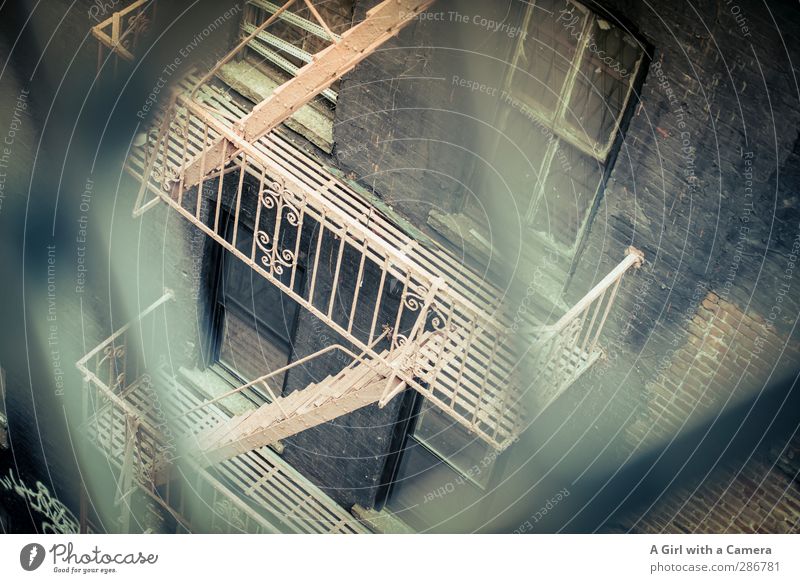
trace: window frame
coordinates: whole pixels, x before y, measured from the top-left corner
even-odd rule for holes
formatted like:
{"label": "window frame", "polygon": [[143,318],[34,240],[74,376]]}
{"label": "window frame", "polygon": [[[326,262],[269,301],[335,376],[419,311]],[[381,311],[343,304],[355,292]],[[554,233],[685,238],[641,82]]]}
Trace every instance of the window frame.
{"label": "window frame", "polygon": [[[483,458],[476,460],[473,466],[465,469],[460,467],[458,463],[449,456],[441,451],[427,439],[417,434],[420,424],[423,420],[427,410],[422,409],[427,405],[423,396],[420,408],[416,416],[414,425],[410,432],[409,437],[433,455],[442,461],[456,473],[481,490],[486,491],[489,487],[492,481],[493,474],[497,459],[495,455],[490,466],[481,469],[481,473],[485,471],[489,472],[484,485],[475,479],[470,474],[469,470],[476,465],[480,465]],[[476,435],[471,438],[485,444],[488,450],[492,450],[492,446],[483,441]],[[459,426],[455,420],[452,420],[452,425],[468,434],[466,428]],[[427,403],[428,408],[437,408],[433,403]],[[469,447],[470,443],[463,444],[462,451]]]}
{"label": "window frame", "polygon": [[[301,311],[299,306],[295,310],[288,338],[283,338],[256,314],[236,300],[223,297],[223,285],[225,278],[226,261],[225,256],[228,251],[218,245],[214,245],[214,252],[211,276],[209,282],[210,289],[209,308],[210,324],[208,338],[208,363],[212,369],[216,367],[219,371],[241,383],[249,382],[240,373],[220,359],[225,329],[224,321],[226,312],[232,309],[241,316],[251,316],[259,322],[258,333],[266,331],[270,338],[286,346],[287,364],[292,362],[295,338],[298,330]],[[222,209],[226,238],[230,235],[233,224],[230,211]],[[295,280],[301,289],[305,287],[305,267],[299,262],[297,271],[300,277]],[[271,397],[255,387],[250,388],[262,402],[272,402]],[[245,229],[255,239],[255,229],[250,223],[239,221],[238,230]],[[279,395],[283,394],[288,376],[284,376]],[[228,260],[238,261],[235,257]],[[262,277],[256,273],[254,277]]]}
{"label": "window frame", "polygon": [[423,439],[415,435],[425,402],[425,396],[414,391],[407,394],[400,408],[396,430],[390,444],[390,453],[385,464],[375,502],[375,508],[386,508],[391,512],[392,499],[400,482],[398,480],[402,465],[411,441],[436,459],[450,471],[476,490],[481,501],[485,501],[498,481],[498,476],[502,474],[506,459],[505,452],[497,452],[490,467],[486,469],[489,472],[485,486],[479,483],[431,446]]}
{"label": "window frame", "polygon": [[[558,94],[557,106],[551,120],[539,112],[541,106],[528,98],[525,94],[517,95],[513,87],[514,75],[519,71],[518,64],[528,38],[527,34],[519,35],[505,82],[506,91],[509,99],[515,107],[521,107],[550,129],[556,138],[549,141],[524,219],[530,224],[544,195],[545,186],[555,154],[563,141],[599,162],[605,170],[612,149],[633,95],[637,79],[646,54],[646,49],[639,41],[641,51],[633,69],[629,74],[625,99],[605,142],[601,144],[588,144],[566,121],[565,115],[569,107],[582,64],[587,57],[588,46],[595,23],[600,19],[604,20],[593,7],[585,5],[575,0],[565,0],[570,4],[583,13],[585,18],[575,52],[572,58],[566,78]],[[522,29],[527,31],[530,24],[531,15],[536,8],[536,3],[532,2],[527,5]],[[577,232],[576,245],[588,217],[588,213]],[[598,186],[595,197],[602,186]]]}
{"label": "window frame", "polygon": [[[575,256],[581,247],[581,243],[593,215],[593,210],[603,190],[610,170],[615,159],[615,146],[619,141],[637,95],[637,90],[649,60],[650,46],[629,26],[593,2],[581,2],[577,0],[565,0],[586,15],[578,43],[563,84],[557,94],[557,106],[551,118],[541,113],[542,106],[513,88],[514,75],[520,71],[519,62],[528,40],[534,38],[527,33],[533,13],[537,8],[536,1],[526,4],[521,28],[525,33],[518,36],[511,49],[509,61],[503,83],[505,107],[499,104],[494,125],[502,125],[504,116],[509,116],[509,107],[530,117],[553,133],[553,139],[549,140],[539,166],[522,219],[535,237],[541,238],[566,256]],[[598,20],[610,21],[611,25],[630,37],[638,44],[640,53],[633,68],[627,75],[626,94],[606,140],[599,146],[582,139],[565,119],[582,64],[587,53],[592,30]],[[545,190],[552,166],[562,142],[597,161],[600,171],[600,179],[571,245],[552,240],[533,227],[535,215],[545,196]],[[469,205],[465,196],[462,211],[471,216],[467,209]]]}

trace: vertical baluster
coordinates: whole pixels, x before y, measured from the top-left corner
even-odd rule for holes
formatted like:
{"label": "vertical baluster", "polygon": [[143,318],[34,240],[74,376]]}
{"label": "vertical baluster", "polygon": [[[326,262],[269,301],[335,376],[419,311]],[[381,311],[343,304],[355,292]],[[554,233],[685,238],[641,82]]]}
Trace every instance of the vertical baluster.
{"label": "vertical baluster", "polygon": [[[213,229],[215,233],[219,233],[219,220],[221,208],[224,187],[225,165],[227,148],[222,148],[220,163],[220,167],[218,179],[217,199],[215,208],[214,225]],[[225,139],[223,137],[223,143],[225,143]]]}
{"label": "vertical baluster", "polygon": [[551,335],[547,342],[543,362],[543,370],[544,376],[542,384],[548,384],[555,385],[558,381],[558,356],[561,349],[561,337],[560,331]]}
{"label": "vertical baluster", "polygon": [[448,314],[444,322],[445,326],[443,330],[443,336],[441,342],[441,349],[434,356],[435,360],[432,378],[429,384],[429,390],[432,394],[440,373],[443,367],[445,359],[450,343],[451,337],[453,333],[451,324],[455,311],[454,303],[451,298],[449,303]]}
{"label": "vertical baluster", "polygon": [[275,217],[271,240],[273,244],[269,248],[269,273],[273,274],[281,272],[279,248],[279,244],[282,222],[283,211],[285,204],[285,194],[282,192],[276,192],[277,201],[275,205]]}
{"label": "vertical baluster", "polygon": [[239,219],[241,207],[241,201],[244,177],[246,172],[246,166],[247,154],[243,153],[242,154],[239,179],[237,187],[236,202],[235,206],[233,231],[232,238],[232,245],[235,250],[237,247],[237,243]]}
{"label": "vertical baluster", "polygon": [[[185,170],[189,152],[188,149],[190,126],[189,112],[188,109],[183,117],[183,129],[178,128],[182,144],[181,165],[179,176],[178,196],[177,201],[179,207],[182,208],[185,185]],[[179,114],[176,102],[173,106],[172,113],[177,117]],[[166,161],[167,147],[165,150],[165,165]]]}
{"label": "vertical baluster", "polygon": [[[95,415],[95,421],[97,417],[96,413],[101,409],[97,406],[97,390],[94,381],[90,381],[92,386],[92,393],[91,391],[92,401],[90,404],[92,415]],[[103,351],[99,351],[94,357],[94,374],[96,378],[100,379],[104,378],[100,369],[100,355]],[[100,428],[98,427],[98,436]]]}
{"label": "vertical baluster", "polygon": [[561,383],[565,384],[569,383],[579,363],[580,356],[578,349],[581,337],[585,330],[585,326],[591,306],[590,304],[578,315],[576,319],[578,323],[575,330],[570,330],[569,342],[568,349],[562,353]]}
{"label": "vertical baluster", "polygon": [[294,263],[292,266],[289,287],[294,292],[297,271],[299,267],[300,257],[300,249],[305,213],[305,198],[300,205],[298,220],[296,230],[296,238],[293,257],[294,257]]}
{"label": "vertical baluster", "polygon": [[388,257],[384,257],[383,263],[381,267],[381,275],[371,324],[369,336],[367,344],[371,345],[375,336],[375,330],[380,311],[382,301],[382,297],[384,292],[389,262]]}
{"label": "vertical baluster", "polygon": [[348,229],[347,225],[345,225],[340,232],[340,241],[332,286],[331,294],[327,311],[327,317],[332,320],[332,312],[336,294],[337,292],[339,278],[343,256],[344,249],[346,244]]}
{"label": "vertical baluster", "polygon": [[347,330],[348,334],[351,334],[355,319],[356,307],[358,302],[364,270],[367,248],[367,240],[365,236],[362,242],[361,254],[358,271],[355,283],[355,287],[353,299],[349,316]]}
{"label": "vertical baluster", "polygon": [[590,352],[594,351],[605,323],[609,314],[611,308],[614,302],[624,274],[624,273],[617,278],[605,308],[604,312],[593,339],[589,347]]}
{"label": "vertical baluster", "polygon": [[200,218],[205,179],[207,146],[208,146],[209,124],[204,121],[203,126],[204,129],[203,134],[200,170],[200,182],[198,183],[196,201],[195,217],[198,221]]}
{"label": "vertical baluster", "polygon": [[[505,438],[501,439],[501,433],[504,429],[503,421],[505,417],[506,413],[509,409],[509,402],[512,392],[507,390],[508,391],[504,391],[500,407],[498,409],[497,422],[491,435],[496,444],[501,443]],[[490,430],[484,432],[488,435]],[[518,402],[512,405],[518,406]]]}
{"label": "vertical baluster", "polygon": [[607,290],[604,290],[600,297],[596,301],[596,303],[591,320],[588,326],[582,333],[584,338],[581,347],[581,353],[585,353],[587,346],[599,312],[602,305],[605,294]]}
{"label": "vertical baluster", "polygon": [[457,395],[461,388],[462,383],[467,360],[468,360],[471,348],[473,344],[477,327],[477,323],[475,318],[470,319],[469,335],[461,353],[461,362],[459,368],[457,379],[453,394],[451,400],[450,406],[454,409]]}
{"label": "vertical baluster", "polygon": [[112,341],[110,348],[110,352],[107,359],[107,387],[112,391],[114,384],[114,378],[116,370],[116,359],[115,354],[116,350],[115,341]]}
{"label": "vertical baluster", "polygon": [[[493,334],[493,340],[491,354],[488,362],[484,366],[484,373],[482,379],[476,407],[472,422],[472,426],[475,427],[477,420],[479,411],[481,407],[486,389],[489,383],[489,375],[494,366],[499,344],[499,338],[497,334]],[[504,388],[503,386],[503,392],[510,391],[511,384],[509,381]],[[502,421],[499,418],[498,423]]]}
{"label": "vertical baluster", "polygon": [[256,260],[257,239],[260,223],[263,190],[266,177],[266,168],[262,168],[261,174],[259,180],[259,186],[257,194],[256,207],[256,214],[254,222],[252,246],[251,245],[250,261],[255,264]]}
{"label": "vertical baluster", "polygon": [[[410,274],[406,273],[397,313],[394,326],[394,332],[392,340],[392,347],[396,348],[396,339],[401,332],[400,327],[408,292],[408,288],[410,284]],[[410,341],[413,339],[409,338],[406,340]]]}
{"label": "vertical baluster", "polygon": [[122,361],[121,372],[117,378],[121,379],[120,382],[120,392],[124,389],[127,383],[128,361],[128,351],[127,332],[122,335],[121,339],[122,347],[121,345],[120,357]]}
{"label": "vertical baluster", "polygon": [[317,274],[322,242],[324,236],[326,221],[326,212],[323,210],[319,225],[319,230],[313,265],[311,282],[309,292],[308,301],[313,307],[314,303],[313,300],[316,283]]}

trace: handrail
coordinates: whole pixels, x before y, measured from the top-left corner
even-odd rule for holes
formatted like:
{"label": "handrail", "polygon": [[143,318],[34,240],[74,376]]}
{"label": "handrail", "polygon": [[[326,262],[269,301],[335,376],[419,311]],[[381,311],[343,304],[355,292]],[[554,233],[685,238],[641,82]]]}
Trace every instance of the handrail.
{"label": "handrail", "polygon": [[[264,381],[276,375],[314,359],[322,355],[337,349],[342,351],[355,360],[363,364],[369,364],[369,361],[364,359],[366,352],[362,351],[361,355],[356,354],[340,344],[332,344],[318,351],[264,375],[239,387],[233,389],[208,401],[201,403],[177,416],[180,418],[211,405],[260,383],[264,383],[264,386],[268,391],[273,402],[277,404],[283,414],[287,414],[281,407],[279,399],[273,393],[271,389]],[[389,333],[388,327],[382,334],[378,336],[370,346],[370,350]]]}
{"label": "handrail", "polygon": [[543,388],[535,393],[542,412],[571,384],[601,356],[603,350],[598,348],[598,343],[625,273],[631,269],[640,267],[644,260],[644,254],[633,246],[626,248],[626,257],[586,294],[537,340],[532,346],[533,370]]}
{"label": "handrail", "polygon": [[625,251],[625,258],[610,272],[565,313],[556,323],[551,326],[554,331],[563,330],[574,319],[585,310],[632,267],[638,268],[644,263],[644,253],[633,246],[628,246]]}
{"label": "handrail", "polygon": [[[347,224],[350,231],[369,241],[371,247],[379,249],[395,264],[424,282],[429,287],[433,284],[432,279],[436,276],[421,269],[397,248],[381,238],[378,234],[357,222],[353,222],[339,207],[333,205],[319,193],[305,191],[294,183],[294,179],[279,168],[264,160],[263,154],[252,144],[236,133],[235,128],[228,126],[220,120],[204,111],[197,103],[184,94],[178,94],[176,98],[176,102],[221,134],[239,150],[245,153],[252,160],[256,160],[276,175],[281,177],[298,192],[304,192],[325,210],[328,215],[343,223]],[[440,291],[449,299],[457,303],[459,310],[468,314],[470,318],[484,321],[484,328],[499,328],[493,317],[482,311],[470,300],[452,288],[446,281],[442,281],[439,286]],[[169,198],[167,194],[162,194],[165,200]],[[165,131],[170,131],[168,125]],[[167,111],[166,116],[171,116]]]}
{"label": "handrail", "polygon": [[140,313],[137,317],[130,321],[107,338],[76,362],[76,366],[81,372],[88,373],[86,365],[90,359],[96,355],[111,342],[123,334],[135,323],[141,320],[167,301],[174,299],[174,292],[170,289],[166,289],[164,294],[157,300]]}
{"label": "handrail", "polygon": [[86,377],[87,382],[93,383],[97,388],[101,390],[109,402],[107,407],[94,413],[91,417],[94,417],[105,412],[110,406],[115,406],[125,413],[127,419],[134,420],[157,440],[163,442],[167,440],[161,431],[154,427],[137,411],[128,403],[112,392],[106,384],[93,373],[89,372]]}
{"label": "handrail", "polygon": [[280,17],[281,14],[285,11],[293,4],[295,0],[288,0],[283,5],[260,25],[249,35],[246,37],[219,61],[215,65],[212,69],[201,78],[198,81],[189,93],[189,99],[193,100],[195,94],[199,87],[203,85],[216,74],[219,69],[234,57],[244,48],[261,32]]}
{"label": "handrail", "polygon": [[[628,246],[625,251],[625,258],[610,272],[588,292],[554,324],[534,327],[538,334],[532,346],[534,352],[548,344],[552,344],[553,339],[562,332],[583,313],[615,283],[619,285],[623,276],[631,267],[638,268],[644,263],[644,253],[633,246]],[[504,374],[503,381],[509,381],[522,367],[525,359],[520,359]],[[605,309],[603,319],[596,330],[595,343],[601,331],[606,317],[615,297],[611,297]],[[596,313],[588,330],[593,328],[596,318]],[[599,305],[595,310],[599,310]]]}

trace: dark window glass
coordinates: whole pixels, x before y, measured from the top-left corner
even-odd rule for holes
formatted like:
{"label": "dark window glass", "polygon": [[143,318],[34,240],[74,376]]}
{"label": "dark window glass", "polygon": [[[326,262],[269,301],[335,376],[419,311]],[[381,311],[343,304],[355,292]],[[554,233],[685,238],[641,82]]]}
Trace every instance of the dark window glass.
{"label": "dark window glass", "polygon": [[[217,301],[218,310],[220,314],[219,362],[245,381],[254,380],[286,365],[291,357],[293,333],[298,309],[297,303],[275,285],[253,270],[248,264],[226,251],[222,258]],[[237,249],[245,252],[253,247],[253,232],[239,225],[237,236]],[[280,373],[267,380],[275,395],[281,394],[285,373]],[[290,270],[286,269],[281,274],[275,273],[276,278],[288,286],[290,279]],[[301,290],[303,278],[303,269],[299,269],[295,279],[295,290]]]}

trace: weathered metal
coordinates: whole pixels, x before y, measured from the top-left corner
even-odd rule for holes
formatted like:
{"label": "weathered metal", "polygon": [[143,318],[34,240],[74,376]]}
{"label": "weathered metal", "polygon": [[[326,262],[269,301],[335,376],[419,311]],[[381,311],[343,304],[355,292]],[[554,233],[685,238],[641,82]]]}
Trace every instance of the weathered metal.
{"label": "weathered metal", "polygon": [[107,19],[92,27],[91,33],[98,41],[98,73],[102,67],[106,49],[114,55],[115,59],[120,57],[127,61],[133,61],[135,57],[134,52],[140,37],[146,30],[155,17],[156,7],[156,0],[137,0],[121,10],[113,12]]}
{"label": "weathered metal", "polygon": [[[145,322],[149,325],[172,295],[167,293],[142,312],[136,320],[122,327],[79,360],[77,367],[84,378],[83,401],[84,420],[81,431],[108,459],[118,472],[118,487],[115,497],[121,517],[119,528],[125,531],[130,523],[129,498],[135,486],[176,521],[180,529],[191,532],[366,532],[364,527],[271,451],[255,449],[207,470],[191,459],[182,459],[180,472],[165,486],[158,476],[179,457],[177,441],[208,426],[225,422],[229,417],[223,409],[204,403],[191,391],[179,384],[171,385],[160,370],[151,372],[137,364],[131,354],[142,341],[137,328]],[[254,511],[252,504],[264,509],[264,513]]]}
{"label": "weathered metal", "polygon": [[[294,77],[275,89],[271,95],[235,124],[234,131],[248,143],[252,143],[272,130],[370,55],[375,49],[394,36],[407,24],[432,4],[435,0],[385,0],[367,12],[366,18],[337,38],[326,25],[322,26],[333,43],[314,56],[312,60],[299,69]],[[207,173],[223,168],[240,151],[236,141],[220,138],[215,141],[198,156],[186,164],[181,173],[180,179],[183,186],[191,186],[199,183]],[[277,11],[263,24],[257,28],[225,57],[218,66],[231,59],[253,38],[277,17]],[[312,8],[312,14],[323,24],[322,17]],[[201,82],[208,82],[207,74]]]}

